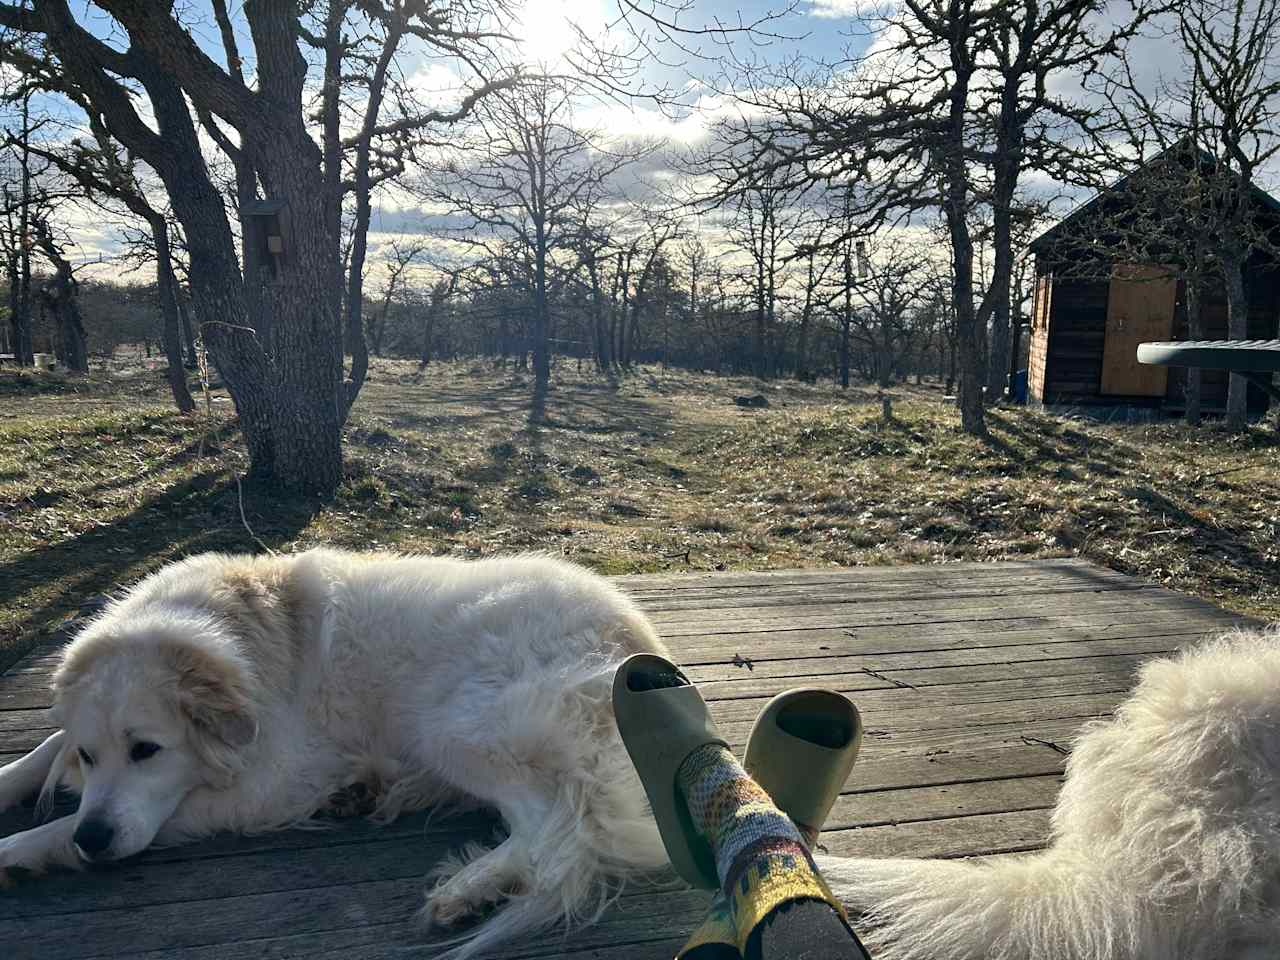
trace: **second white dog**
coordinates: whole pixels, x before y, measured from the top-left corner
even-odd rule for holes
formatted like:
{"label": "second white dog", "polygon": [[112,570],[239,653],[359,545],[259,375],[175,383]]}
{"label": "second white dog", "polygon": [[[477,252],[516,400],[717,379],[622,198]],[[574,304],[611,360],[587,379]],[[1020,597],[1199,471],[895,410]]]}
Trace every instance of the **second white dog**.
{"label": "second white dog", "polygon": [[1280,631],[1234,634],[1144,666],[1136,688],[1111,720],[1094,724],[1076,742],[1052,822],[1052,845],[1041,853],[991,862],[818,859],[833,888],[852,909],[864,912],[877,960],[1254,960],[1280,956]]}

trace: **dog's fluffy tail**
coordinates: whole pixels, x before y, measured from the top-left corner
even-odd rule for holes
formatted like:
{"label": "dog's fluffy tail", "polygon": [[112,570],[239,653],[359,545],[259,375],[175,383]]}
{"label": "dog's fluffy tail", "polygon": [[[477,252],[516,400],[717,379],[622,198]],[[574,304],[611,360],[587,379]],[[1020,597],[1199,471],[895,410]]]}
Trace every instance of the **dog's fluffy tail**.
{"label": "dog's fluffy tail", "polygon": [[878,960],[1232,960],[1254,955],[1273,956],[1280,914],[1280,847],[1275,840],[1280,824],[1280,714],[1280,631],[1233,634],[1143,667],[1136,689],[1111,720],[1092,724],[1075,743],[1052,822],[1052,846],[1042,853],[983,861],[821,860],[820,868],[851,909],[864,915]]}
{"label": "dog's fluffy tail", "polygon": [[1147,956],[1134,948],[1154,942],[1149,917],[1139,908],[1131,890],[1084,858],[1053,851],[1021,858],[1001,858],[990,861],[818,859],[819,866],[836,894],[860,920],[878,960],[1103,960]]}
{"label": "dog's fluffy tail", "polygon": [[1081,848],[1052,848],[1037,854],[976,860],[844,859],[819,856],[817,863],[835,893],[848,908],[877,960],[1169,960],[1205,960],[1252,956],[1244,948],[1254,932],[1239,919],[1240,901],[1226,902],[1207,883],[1197,896],[1163,899],[1138,871],[1127,869],[1122,860]]}

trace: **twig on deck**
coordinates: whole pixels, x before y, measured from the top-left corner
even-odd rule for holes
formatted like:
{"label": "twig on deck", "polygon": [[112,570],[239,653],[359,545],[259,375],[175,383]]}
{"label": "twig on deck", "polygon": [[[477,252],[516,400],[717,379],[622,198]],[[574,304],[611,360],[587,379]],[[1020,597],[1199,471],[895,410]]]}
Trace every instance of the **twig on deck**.
{"label": "twig on deck", "polygon": [[1021,736],[1022,742],[1028,745],[1040,745],[1045,746],[1064,756],[1068,756],[1070,751],[1055,742],[1025,735]]}
{"label": "twig on deck", "polygon": [[860,672],[882,681],[889,683],[898,688],[902,688],[916,690],[917,688],[909,683],[882,674],[867,667],[863,667]]}

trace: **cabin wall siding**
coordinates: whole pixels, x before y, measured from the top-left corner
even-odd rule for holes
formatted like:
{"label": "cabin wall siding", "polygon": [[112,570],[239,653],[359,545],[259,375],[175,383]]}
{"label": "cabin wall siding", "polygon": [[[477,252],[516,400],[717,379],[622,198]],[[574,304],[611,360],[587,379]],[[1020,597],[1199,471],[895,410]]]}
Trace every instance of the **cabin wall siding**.
{"label": "cabin wall siding", "polygon": [[[1094,279],[1068,276],[1072,265],[1045,256],[1037,259],[1037,283],[1046,282],[1050,308],[1044,326],[1033,325],[1030,343],[1029,374],[1029,397],[1042,404],[1104,405],[1111,404],[1181,407],[1185,401],[1186,369],[1170,367],[1168,387],[1163,397],[1126,397],[1101,394],[1102,365],[1110,281],[1096,278],[1100,270],[1092,270]],[[1271,339],[1280,335],[1280,273],[1263,256],[1255,256],[1246,269],[1246,287],[1250,304],[1248,335],[1250,339]],[[1210,286],[1202,295],[1202,339],[1227,339],[1227,303],[1219,280],[1212,277]],[[1229,376],[1224,371],[1205,369],[1201,373],[1202,404],[1206,410],[1225,409]],[[1172,337],[1189,340],[1186,310],[1185,282],[1179,282]],[[1266,395],[1255,387],[1250,388],[1250,407],[1259,408],[1266,406]]]}
{"label": "cabin wall siding", "polygon": [[1080,402],[1080,398],[1099,397],[1109,283],[1102,281],[1054,277],[1051,298],[1052,304],[1046,362],[1044,400],[1048,403]]}
{"label": "cabin wall siding", "polygon": [[1050,321],[1052,301],[1052,276],[1037,276],[1033,301],[1030,335],[1027,339],[1028,400],[1038,405],[1044,402],[1046,366],[1048,354]]}

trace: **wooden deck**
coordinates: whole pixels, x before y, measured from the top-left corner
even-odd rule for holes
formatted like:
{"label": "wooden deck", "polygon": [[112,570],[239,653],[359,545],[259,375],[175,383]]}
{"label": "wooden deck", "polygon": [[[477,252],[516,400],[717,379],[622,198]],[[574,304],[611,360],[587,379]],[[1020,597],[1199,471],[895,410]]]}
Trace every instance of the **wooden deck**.
{"label": "wooden deck", "polygon": [[[970,856],[1030,850],[1043,843],[1067,752],[1080,725],[1114,709],[1141,661],[1243,620],[1204,603],[1079,561],[1052,561],[739,574],[630,577],[621,581],[646,609],[707,698],[723,730],[739,751],[764,700],[787,687],[818,684],[844,691],[858,703],[868,728],[861,758],[821,841],[834,854],[873,856]],[[380,829],[357,821],[328,832],[290,832],[249,839],[225,838],[175,850],[148,852],[134,862],[86,875],[63,875],[0,892],[0,956],[8,960],[78,960],[93,957],[201,960],[300,957],[351,960],[432,955],[409,921],[420,902],[423,875],[443,853],[468,838],[489,836],[493,823],[478,815],[431,821],[417,814]],[[700,918],[706,899],[696,892],[641,890],[627,891],[600,923],[565,936],[557,931],[494,956],[659,960],[669,957]],[[37,745],[48,733],[46,684],[56,649],[49,643],[0,677],[0,764]],[[0,815],[0,837],[31,824],[29,810]]]}

